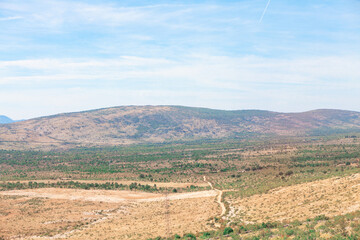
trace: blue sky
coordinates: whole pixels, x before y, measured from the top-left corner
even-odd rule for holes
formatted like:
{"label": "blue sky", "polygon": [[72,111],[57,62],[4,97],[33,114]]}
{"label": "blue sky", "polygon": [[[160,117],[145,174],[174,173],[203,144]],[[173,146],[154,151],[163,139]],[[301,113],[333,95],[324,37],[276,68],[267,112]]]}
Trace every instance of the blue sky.
{"label": "blue sky", "polygon": [[261,22],[260,19],[268,0],[235,1],[102,1],[0,0],[0,113],[15,119],[22,119],[59,113],[122,105],[181,105],[228,109],[261,109],[286,112],[303,111],[320,108],[336,108],[360,111],[360,0],[334,1],[320,0],[288,1],[272,0]]}

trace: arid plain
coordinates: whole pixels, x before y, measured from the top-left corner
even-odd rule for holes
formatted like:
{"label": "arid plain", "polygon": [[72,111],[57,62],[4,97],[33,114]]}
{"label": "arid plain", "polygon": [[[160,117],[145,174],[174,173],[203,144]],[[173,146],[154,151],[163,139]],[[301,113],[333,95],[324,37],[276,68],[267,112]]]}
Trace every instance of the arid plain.
{"label": "arid plain", "polygon": [[[33,144],[30,139],[23,149],[9,150],[13,143],[20,147],[20,142],[2,141],[5,150],[0,150],[0,239],[233,239],[358,239],[360,232],[360,136],[355,130],[339,133],[330,129],[322,130],[310,136],[291,134],[275,136],[262,134],[254,136],[198,139],[190,138],[184,141],[174,140],[166,142],[144,142],[140,144],[86,146],[75,147],[71,144],[52,145],[50,150],[48,143],[39,149],[40,143]],[[159,129],[152,133],[144,132],[142,136],[164,132],[165,125],[157,123]],[[350,120],[355,124],[357,120]]]}

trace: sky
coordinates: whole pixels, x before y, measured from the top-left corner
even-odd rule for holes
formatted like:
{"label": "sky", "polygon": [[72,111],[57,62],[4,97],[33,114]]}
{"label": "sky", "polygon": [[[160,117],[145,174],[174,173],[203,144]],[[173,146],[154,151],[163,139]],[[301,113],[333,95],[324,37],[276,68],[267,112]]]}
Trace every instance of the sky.
{"label": "sky", "polygon": [[233,0],[192,1],[90,0],[0,0],[0,114],[16,119],[25,119],[65,112],[69,112],[124,105],[180,105],[232,110],[259,109],[283,112],[297,112],[323,108],[343,109],[360,111],[360,0],[308,0],[296,1],[262,0],[237,1]]}

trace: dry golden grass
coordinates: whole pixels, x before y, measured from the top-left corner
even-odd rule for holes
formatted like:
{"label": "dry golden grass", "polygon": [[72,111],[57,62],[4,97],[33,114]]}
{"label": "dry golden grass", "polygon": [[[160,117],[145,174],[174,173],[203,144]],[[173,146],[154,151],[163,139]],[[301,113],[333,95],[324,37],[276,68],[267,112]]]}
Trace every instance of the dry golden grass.
{"label": "dry golden grass", "polygon": [[168,217],[165,214],[165,202],[147,202],[139,204],[133,207],[126,212],[120,212],[107,221],[91,226],[90,228],[79,231],[70,236],[68,239],[75,239],[79,240],[84,239],[98,239],[145,239],[158,236],[166,236],[167,232],[167,227],[170,226],[168,234],[182,234],[186,232],[194,232],[212,230],[208,220],[220,213],[218,205],[213,198],[195,198],[193,199],[184,199],[172,201],[170,203],[169,211],[170,213]]}
{"label": "dry golden grass", "polygon": [[266,194],[256,195],[241,199],[233,199],[230,201],[234,212],[234,216],[238,217],[245,222],[255,222],[280,221],[303,220],[321,215],[332,216],[340,215],[356,211],[360,209],[360,174],[356,174],[351,176],[342,178],[334,178],[286,187],[275,189]]}
{"label": "dry golden grass", "polygon": [[104,217],[103,211],[110,211],[118,207],[116,204],[100,202],[82,201],[75,201],[59,199],[50,199],[33,197],[0,195],[0,237],[9,238],[24,238],[32,236],[38,236],[45,235],[49,237],[65,231],[68,231],[82,225],[96,221]]}
{"label": "dry golden grass", "polygon": [[[0,223],[0,237],[15,239],[56,239],[60,238],[71,239],[144,239],[168,234],[167,226],[170,226],[169,233],[174,234],[180,234],[191,231],[195,232],[213,229],[209,219],[219,215],[220,211],[219,205],[215,202],[216,191],[208,191],[188,193],[170,194],[165,198],[163,194],[125,191],[88,190],[70,189],[50,189],[34,189],[6,191],[0,192]],[[166,202],[169,202],[169,215],[166,215]]]}

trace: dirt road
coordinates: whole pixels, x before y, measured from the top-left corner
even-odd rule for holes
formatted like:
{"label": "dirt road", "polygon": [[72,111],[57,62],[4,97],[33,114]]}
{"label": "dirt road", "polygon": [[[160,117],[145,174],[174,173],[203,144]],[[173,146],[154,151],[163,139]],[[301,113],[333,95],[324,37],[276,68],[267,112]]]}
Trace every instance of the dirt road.
{"label": "dirt road", "polygon": [[218,189],[215,189],[212,184],[211,182],[207,181],[206,176],[203,176],[205,182],[207,182],[211,188],[213,190],[217,192],[217,202],[220,206],[222,211],[220,216],[221,216],[225,215],[226,211],[226,209],[224,203],[222,201],[222,197],[223,191]]}

